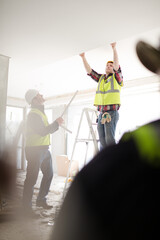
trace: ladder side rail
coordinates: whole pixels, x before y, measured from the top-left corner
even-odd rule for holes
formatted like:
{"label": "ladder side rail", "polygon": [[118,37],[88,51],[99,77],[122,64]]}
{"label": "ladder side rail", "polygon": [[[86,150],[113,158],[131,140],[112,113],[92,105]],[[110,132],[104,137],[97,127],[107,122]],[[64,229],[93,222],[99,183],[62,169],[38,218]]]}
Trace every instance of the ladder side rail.
{"label": "ladder side rail", "polygon": [[[89,141],[86,141],[86,152],[85,154],[84,167],[86,164],[87,157],[89,145]],[[89,128],[89,130],[88,139],[90,139],[90,135],[91,133]],[[90,110],[91,109],[85,108],[85,112]],[[93,113],[94,113],[92,110],[92,120],[93,118]],[[88,121],[88,119],[86,120]],[[87,119],[87,116],[86,117]],[[88,123],[88,124],[89,124],[90,123]]]}
{"label": "ladder side rail", "polygon": [[[99,141],[96,137],[96,133],[94,131],[92,126],[92,131],[94,135],[95,142],[97,147],[95,149],[95,155],[98,151],[99,153],[98,145],[98,141]],[[96,125],[97,127],[97,123],[94,123],[93,125],[93,117],[94,113],[97,120],[98,115],[97,110],[93,109],[90,110],[94,111],[92,113],[92,125],[90,126]]]}
{"label": "ladder side rail", "polygon": [[79,123],[77,132],[74,143],[73,148],[72,154],[71,157],[69,164],[69,165],[66,178],[65,184],[63,192],[63,200],[65,196],[65,193],[66,189],[69,176],[72,162],[73,160],[74,153],[77,141],[79,133],[82,120],[84,113],[84,108],[81,114],[81,117]]}
{"label": "ladder side rail", "polygon": [[98,146],[96,138],[92,125],[89,115],[87,111],[85,111],[86,116],[88,121],[88,123],[90,130],[92,136],[95,149],[96,153],[98,152]]}
{"label": "ladder side rail", "polygon": [[[99,148],[98,148],[98,141],[100,140],[96,138],[96,132],[94,132],[94,129],[93,132],[95,137],[94,138],[96,142],[96,145],[97,146],[95,150],[95,154],[99,152]],[[96,119],[98,118],[98,113],[97,113],[97,110],[93,109],[93,115],[92,115],[92,126],[94,125],[96,125],[97,128],[97,124],[95,120],[95,123],[93,123],[93,116],[95,112],[95,117],[96,117]],[[92,129],[93,129],[93,126]],[[97,131],[97,130],[96,131]]]}
{"label": "ladder side rail", "polygon": [[86,150],[85,154],[84,165],[83,166],[87,165],[86,164],[86,161],[88,152],[89,142],[88,141],[84,142],[86,143]]}
{"label": "ladder side rail", "polygon": [[[88,152],[89,145],[89,141],[87,142],[86,143],[87,147],[86,145],[86,153],[84,163],[84,167],[86,165],[86,161]],[[91,114],[91,118],[90,116],[92,122],[93,122],[94,112],[95,114],[94,109],[92,112],[90,108],[89,110],[87,108],[86,111],[89,111],[90,109]],[[90,136],[91,132],[89,128],[89,132],[88,139],[90,139]],[[86,115],[86,117],[87,117],[87,116]],[[88,119],[87,118],[87,120],[88,120]],[[88,124],[89,124],[89,123],[88,122]]]}

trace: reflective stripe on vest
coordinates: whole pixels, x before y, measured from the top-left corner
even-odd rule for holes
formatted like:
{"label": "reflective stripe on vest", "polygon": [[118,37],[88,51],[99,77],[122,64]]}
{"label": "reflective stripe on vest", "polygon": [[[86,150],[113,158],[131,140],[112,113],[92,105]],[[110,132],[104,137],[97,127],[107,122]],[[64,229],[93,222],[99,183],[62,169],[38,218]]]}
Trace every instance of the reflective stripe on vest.
{"label": "reflective stripe on vest", "polygon": [[116,80],[114,74],[113,75],[109,77],[105,82],[105,79],[104,81],[105,75],[103,75],[100,77],[96,92],[95,98],[94,105],[105,105],[120,104],[120,93],[121,87]]}
{"label": "reflective stripe on vest", "polygon": [[[46,146],[50,145],[50,134],[49,134],[45,136],[40,136],[40,135],[35,133],[33,129],[29,127],[27,127],[26,136],[26,146],[43,146],[48,145]],[[31,109],[30,113],[28,114],[33,113],[38,114],[41,118],[45,126],[49,126],[47,116],[39,110],[37,109]]]}
{"label": "reflective stripe on vest", "polygon": [[122,138],[123,141],[127,141],[128,139],[133,138],[136,144],[137,148],[142,160],[147,162],[152,165],[156,167],[160,167],[160,137],[157,132],[155,127],[151,124],[147,124],[149,125],[145,125],[134,131],[130,133],[126,133]]}

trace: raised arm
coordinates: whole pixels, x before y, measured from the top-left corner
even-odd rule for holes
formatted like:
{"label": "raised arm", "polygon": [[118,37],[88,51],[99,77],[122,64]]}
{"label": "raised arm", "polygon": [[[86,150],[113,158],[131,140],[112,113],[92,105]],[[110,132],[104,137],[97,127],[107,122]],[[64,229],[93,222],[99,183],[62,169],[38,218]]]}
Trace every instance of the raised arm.
{"label": "raised arm", "polygon": [[88,74],[90,74],[92,70],[86,59],[85,54],[86,53],[83,53],[79,54],[82,59],[84,66]]}
{"label": "raised arm", "polygon": [[114,70],[118,71],[119,67],[118,52],[117,54],[116,46],[116,42],[112,43],[111,42],[111,46],[113,51],[113,66]]}

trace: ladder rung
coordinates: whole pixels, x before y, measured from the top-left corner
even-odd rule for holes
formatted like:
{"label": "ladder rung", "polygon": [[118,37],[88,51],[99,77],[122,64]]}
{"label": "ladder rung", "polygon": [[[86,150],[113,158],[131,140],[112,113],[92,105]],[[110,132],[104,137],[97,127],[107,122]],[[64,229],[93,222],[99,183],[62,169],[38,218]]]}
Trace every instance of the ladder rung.
{"label": "ladder rung", "polygon": [[[93,139],[76,139],[77,142],[85,142],[94,141]],[[98,139],[94,139],[97,141],[100,141]]]}

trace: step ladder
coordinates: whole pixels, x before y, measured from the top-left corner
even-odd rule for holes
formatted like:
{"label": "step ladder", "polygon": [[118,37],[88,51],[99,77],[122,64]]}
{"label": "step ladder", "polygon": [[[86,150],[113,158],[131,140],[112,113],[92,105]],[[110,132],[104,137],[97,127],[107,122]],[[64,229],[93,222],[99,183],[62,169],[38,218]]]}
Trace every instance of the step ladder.
{"label": "step ladder", "polygon": [[[96,134],[93,127],[93,126],[98,124],[96,123],[97,115],[97,111],[94,109],[88,108],[84,108],[82,111],[79,123],[77,132],[74,143],[73,148],[73,149],[69,165],[66,178],[65,184],[63,192],[63,200],[66,194],[67,187],[69,175],[71,167],[76,146],[77,143],[81,142],[85,142],[86,144],[86,149],[84,162],[84,166],[86,165],[86,161],[87,157],[89,143],[92,142],[93,142],[94,148],[94,155],[99,152],[98,145],[98,141],[100,141],[96,138]],[[79,138],[79,135],[82,124],[82,122],[85,116],[88,124],[89,130],[88,138]]]}

